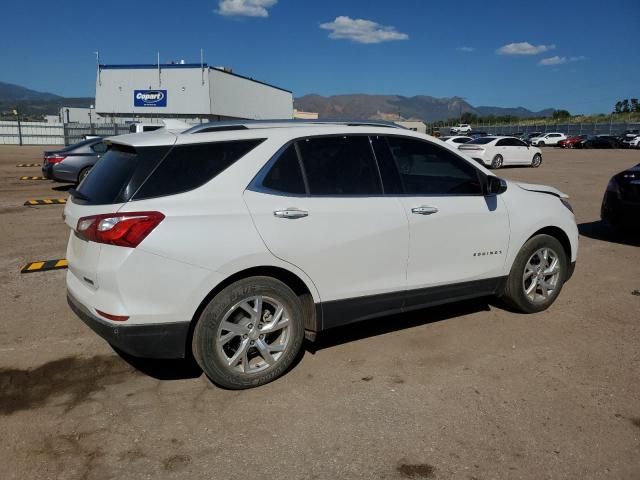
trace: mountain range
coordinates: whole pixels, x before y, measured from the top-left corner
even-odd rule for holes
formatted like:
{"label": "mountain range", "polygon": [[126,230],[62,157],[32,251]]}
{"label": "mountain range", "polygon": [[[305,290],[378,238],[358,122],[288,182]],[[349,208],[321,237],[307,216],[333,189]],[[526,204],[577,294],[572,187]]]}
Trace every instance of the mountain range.
{"label": "mountain range", "polygon": [[[461,117],[462,113],[468,112],[484,118],[489,115],[500,116],[509,115],[522,118],[551,116],[555,109],[547,109],[535,112],[522,107],[509,108],[489,106],[473,106],[460,97],[443,98],[421,95],[410,97],[395,95],[352,94],[329,96],[310,94],[294,99],[294,108],[304,111],[318,112],[321,119],[373,119],[394,121],[395,120],[421,120],[427,123]],[[56,114],[62,106],[70,106],[87,107],[95,102],[92,97],[64,97],[50,93],[37,91],[13,84],[0,82],[0,111],[10,111],[17,106],[23,114],[37,115]]]}
{"label": "mountain range", "polygon": [[522,107],[511,108],[488,106],[473,106],[460,97],[443,98],[421,95],[410,97],[395,95],[382,95],[352,94],[331,96],[327,97],[315,94],[311,94],[294,99],[294,107],[299,110],[314,112],[318,112],[321,119],[373,119],[394,121],[395,120],[421,120],[427,123],[459,117],[466,112],[485,117],[490,115],[499,116],[509,115],[521,118],[532,117],[545,117],[553,115],[554,109],[547,109],[535,112]]}
{"label": "mountain range", "polygon": [[18,85],[2,82],[0,82],[0,115],[3,112],[10,112],[17,107],[22,115],[37,117],[49,114],[57,114],[62,106],[76,107],[88,107],[94,103],[94,99],[90,97],[64,97],[46,92],[41,92],[29,89]]}

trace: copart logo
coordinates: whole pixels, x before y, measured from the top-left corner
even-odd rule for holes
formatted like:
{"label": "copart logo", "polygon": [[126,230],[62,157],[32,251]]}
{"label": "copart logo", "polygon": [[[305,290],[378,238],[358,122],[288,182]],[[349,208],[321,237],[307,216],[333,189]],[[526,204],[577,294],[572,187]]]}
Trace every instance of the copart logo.
{"label": "copart logo", "polygon": [[139,107],[166,107],[167,103],[167,90],[134,90],[134,106]]}

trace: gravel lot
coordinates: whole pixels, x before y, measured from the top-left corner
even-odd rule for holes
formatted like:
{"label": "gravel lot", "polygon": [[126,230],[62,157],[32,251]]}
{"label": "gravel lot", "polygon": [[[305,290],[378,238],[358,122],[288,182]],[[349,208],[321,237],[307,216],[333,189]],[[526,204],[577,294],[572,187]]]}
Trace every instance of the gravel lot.
{"label": "gravel lot", "polygon": [[0,151],[0,305],[0,462],[5,479],[99,479],[112,478],[265,479],[431,478],[436,479],[639,479],[640,475],[640,299],[631,292],[640,289],[640,243],[619,238],[599,223],[599,207],[609,176],[640,161],[640,151],[564,151],[546,148],[541,169],[505,168],[498,173],[509,179],[554,185],[571,195],[582,235],[576,273],[550,311],[528,316],[511,313],[482,300],[395,316],[334,331],[309,347],[294,370],[273,384],[249,391],[229,392],[213,386],[205,376],[184,362],[125,361],[71,313],[65,301],[64,270],[20,275],[20,268],[29,261],[64,258],[68,230],[61,220],[62,206],[23,207],[24,200],[65,197],[67,187],[46,181],[18,181],[20,175],[40,175],[39,168],[16,168],[18,162],[40,162],[43,147],[1,146]]}

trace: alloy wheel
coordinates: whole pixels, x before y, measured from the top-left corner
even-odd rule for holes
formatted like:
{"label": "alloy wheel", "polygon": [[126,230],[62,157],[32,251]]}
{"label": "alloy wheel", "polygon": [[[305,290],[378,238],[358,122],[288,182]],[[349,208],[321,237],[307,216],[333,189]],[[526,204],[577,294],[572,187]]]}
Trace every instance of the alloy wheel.
{"label": "alloy wheel", "polygon": [[251,374],[262,371],[276,364],[281,359],[291,340],[289,313],[280,301],[271,297],[258,295],[244,299],[231,307],[224,316],[218,329],[215,339],[217,352],[224,363],[229,369],[238,373]]}
{"label": "alloy wheel", "polygon": [[561,268],[560,259],[557,253],[551,248],[545,247],[539,249],[532,254],[525,266],[522,281],[522,285],[525,294],[530,301],[534,303],[542,303],[548,300],[554,293],[557,287],[560,278]]}

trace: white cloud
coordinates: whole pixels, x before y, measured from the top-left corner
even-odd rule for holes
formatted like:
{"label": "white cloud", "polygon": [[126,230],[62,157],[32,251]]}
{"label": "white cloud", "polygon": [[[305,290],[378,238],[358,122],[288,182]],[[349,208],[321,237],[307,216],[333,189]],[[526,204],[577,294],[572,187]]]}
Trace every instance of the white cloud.
{"label": "white cloud", "polygon": [[218,8],[216,12],[221,15],[226,16],[237,16],[260,17],[269,17],[268,9],[274,6],[277,2],[277,0],[219,0]]}
{"label": "white cloud", "polygon": [[568,61],[566,57],[554,56],[553,57],[545,58],[539,61],[537,65],[547,66],[564,64]]}
{"label": "white cloud", "polygon": [[472,47],[466,46],[456,47],[457,52],[458,51],[467,53],[474,52],[476,48]]}
{"label": "white cloud", "polygon": [[357,43],[368,44],[375,44],[389,41],[406,40],[410,37],[407,34],[399,32],[392,26],[384,26],[370,20],[358,19],[353,19],[347,16],[338,16],[334,21],[321,24],[320,28],[330,31],[329,38],[334,39],[347,39]]}
{"label": "white cloud", "polygon": [[555,49],[555,45],[533,45],[528,42],[520,42],[518,43],[513,43],[507,44],[497,49],[496,53],[503,55],[534,55],[546,52],[550,50]]}
{"label": "white cloud", "polygon": [[564,64],[569,62],[573,62],[580,61],[587,58],[584,56],[577,56],[566,58],[568,57],[552,56],[554,57],[545,58],[539,61],[537,65],[546,66],[557,65]]}

